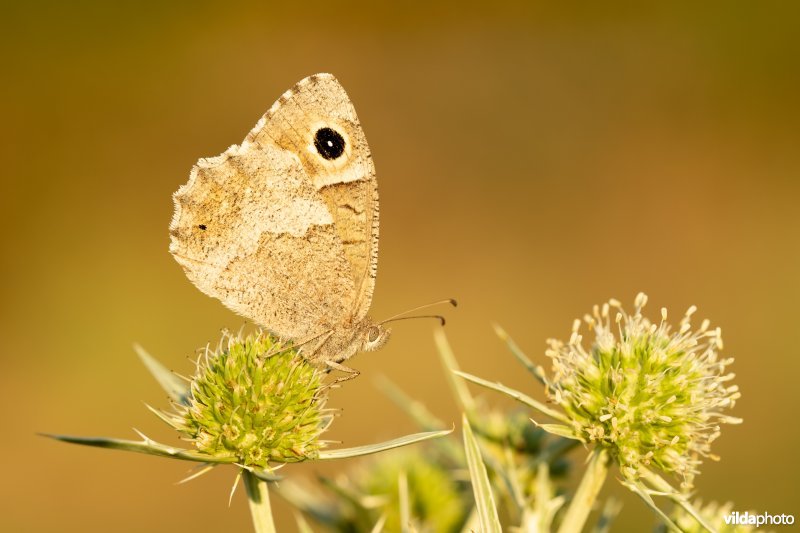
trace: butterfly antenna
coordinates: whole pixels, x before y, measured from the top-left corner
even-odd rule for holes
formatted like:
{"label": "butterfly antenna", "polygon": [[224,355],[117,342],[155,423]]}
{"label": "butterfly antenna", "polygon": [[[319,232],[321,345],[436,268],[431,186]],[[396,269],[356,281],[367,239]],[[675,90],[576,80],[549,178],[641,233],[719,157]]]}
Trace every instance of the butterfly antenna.
{"label": "butterfly antenna", "polygon": [[433,318],[439,320],[441,326],[444,326],[446,322],[444,316],[440,315],[416,315],[412,316],[406,316],[389,319],[383,321],[378,323],[380,325],[386,324],[386,323],[399,321],[404,320],[424,318]]}
{"label": "butterfly antenna", "polygon": [[443,304],[449,304],[457,308],[457,300],[450,298],[426,304],[407,310],[382,321],[378,323],[379,325],[399,320],[415,318],[438,318],[443,326],[446,320],[440,315],[423,315],[406,317],[405,315],[430,307]]}

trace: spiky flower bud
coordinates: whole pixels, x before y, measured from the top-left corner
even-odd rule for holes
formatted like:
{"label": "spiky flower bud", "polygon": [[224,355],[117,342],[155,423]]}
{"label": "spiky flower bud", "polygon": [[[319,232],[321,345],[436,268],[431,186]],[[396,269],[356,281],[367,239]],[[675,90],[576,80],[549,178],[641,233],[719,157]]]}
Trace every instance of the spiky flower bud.
{"label": "spiky flower bud", "polygon": [[233,458],[241,465],[265,468],[269,462],[297,462],[316,458],[322,445],[319,438],[325,427],[324,407],[326,398],[322,372],[308,363],[294,350],[261,331],[244,337],[225,333],[216,351],[208,351],[198,360],[196,374],[192,379],[187,404],[176,405],[176,416],[171,417],[174,426],[200,451],[216,458]]}
{"label": "spiky flower bud", "polygon": [[634,314],[628,315],[615,299],[595,308],[584,320],[595,336],[589,347],[585,348],[580,330],[581,322],[576,320],[568,343],[550,339],[547,354],[552,359],[554,376],[548,383],[548,396],[564,409],[571,423],[573,432],[583,440],[605,447],[617,461],[625,478],[635,479],[642,467],[654,466],[664,471],[682,477],[684,489],[690,487],[703,457],[717,458],[710,453],[710,445],[720,434],[719,423],[738,423],[742,420],[722,414],[741,396],[737,387],[726,384],[735,376],[724,371],[733,359],[720,358],[722,343],[720,328],[710,329],[707,319],[694,331],[689,321],[696,308],[690,307],[675,332],[667,322],[667,310],[662,308],[660,322],[653,323],[641,314],[648,298],[641,293],[636,297]]}
{"label": "spiky flower bud", "polygon": [[403,529],[401,494],[402,486],[397,486],[400,475],[406,478],[411,518],[418,531],[460,531],[466,519],[468,495],[464,486],[457,483],[452,479],[452,473],[432,456],[430,447],[425,454],[422,449],[417,448],[382,455],[369,463],[354,477],[358,492],[368,495],[385,497],[385,505],[380,508],[381,513],[386,514],[386,529],[398,531]]}

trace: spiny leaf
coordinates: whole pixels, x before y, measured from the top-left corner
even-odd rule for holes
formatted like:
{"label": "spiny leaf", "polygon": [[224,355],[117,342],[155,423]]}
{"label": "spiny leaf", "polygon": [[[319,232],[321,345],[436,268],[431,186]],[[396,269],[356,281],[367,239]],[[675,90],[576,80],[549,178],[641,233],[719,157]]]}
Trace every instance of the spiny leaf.
{"label": "spiny leaf", "polygon": [[502,327],[497,324],[493,324],[494,329],[499,338],[504,342],[512,353],[539,382],[546,385],[546,380],[539,366],[535,365],[524,353],[515,342]]}
{"label": "spiny leaf", "polygon": [[187,382],[175,374],[166,367],[147,352],[137,343],[133,347],[139,357],[147,368],[171,399],[186,406],[189,393],[189,387]]}
{"label": "spiny leaf", "polygon": [[650,494],[656,494],[664,496],[671,500],[682,508],[694,518],[702,526],[709,531],[714,531],[713,527],[708,522],[702,515],[689,501],[685,495],[681,493],[660,476],[654,472],[645,468],[641,468],[640,473],[642,479],[651,485],[657,492],[650,490]]}
{"label": "spiny leaf", "polygon": [[579,437],[571,427],[560,424],[540,424],[532,420],[533,423],[538,427],[551,434],[569,439],[571,439],[582,442],[585,440]]}
{"label": "spiny leaf", "polygon": [[379,376],[376,380],[379,389],[423,429],[427,431],[434,431],[446,425],[443,422],[430,412],[423,402],[416,400],[407,394],[390,380],[384,376]]}
{"label": "spiny leaf", "polygon": [[322,460],[339,459],[367,455],[419,442],[444,436],[452,433],[453,429],[446,430],[425,432],[408,435],[380,443],[341,449],[320,451],[318,459]]}
{"label": "spiny leaf", "polygon": [[102,448],[115,449],[152,455],[196,462],[230,464],[237,460],[233,457],[214,457],[192,450],[177,448],[153,441],[146,437],[141,441],[137,441],[99,437],[83,437],[49,434],[40,434],[43,436],[70,443]]}
{"label": "spiny leaf", "polygon": [[645,503],[664,523],[670,531],[680,533],[682,530],[657,506],[649,493],[649,491],[641,482],[623,481],[622,483],[643,500]]}
{"label": "spiny leaf", "polygon": [[443,329],[440,328],[434,331],[434,340],[442,363],[446,371],[446,378],[457,399],[465,412],[472,413],[475,409],[475,402],[466,385],[462,382],[453,378],[450,372],[457,372],[459,368],[456,360]]}
{"label": "spiny leaf", "polygon": [[601,511],[600,517],[598,518],[597,523],[593,529],[592,533],[609,533],[611,529],[611,526],[614,520],[620,512],[622,507],[622,503],[610,496],[606,501]]}
{"label": "spiny leaf", "polygon": [[499,383],[494,383],[464,372],[454,370],[453,373],[465,379],[474,383],[507,395],[531,407],[548,416],[569,425],[569,419],[563,414],[550,408],[519,391],[510,388]]}
{"label": "spiny leaf", "polygon": [[270,470],[264,470],[248,467],[241,465],[237,465],[248,471],[255,477],[263,481],[274,482],[283,480],[283,476],[279,476]]}
{"label": "spiny leaf", "polygon": [[491,485],[488,476],[487,471],[481,456],[478,444],[472,431],[465,412],[462,416],[463,437],[476,505],[482,533],[501,533],[501,528],[492,493]]}

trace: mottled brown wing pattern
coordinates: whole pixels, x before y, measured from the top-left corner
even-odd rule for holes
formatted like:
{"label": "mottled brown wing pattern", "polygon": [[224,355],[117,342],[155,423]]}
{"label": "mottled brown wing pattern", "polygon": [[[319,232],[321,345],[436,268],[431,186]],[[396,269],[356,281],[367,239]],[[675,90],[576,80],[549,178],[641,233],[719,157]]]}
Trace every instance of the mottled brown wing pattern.
{"label": "mottled brown wing pattern", "polygon": [[[259,143],[266,137],[279,146],[297,154],[317,190],[323,197],[333,217],[336,230],[345,249],[345,255],[351,266],[351,275],[357,294],[356,304],[352,311],[344,320],[358,322],[366,316],[371,303],[377,269],[379,214],[377,183],[373,162],[366,139],[350,99],[338,81],[331,74],[318,74],[304,79],[284,94],[263,117],[264,127],[254,129],[247,138]],[[342,134],[346,142],[343,157],[331,160],[321,157],[314,144],[314,133],[325,127],[331,128]]]}
{"label": "mottled brown wing pattern", "polygon": [[[171,227],[171,251],[192,282],[202,291],[221,300],[226,306],[281,336],[300,340],[336,329],[353,327],[363,319],[370,305],[376,270],[378,229],[377,184],[367,144],[350,101],[333,76],[321,74],[307,78],[281,96],[240,145],[233,146],[217,158],[201,159],[192,171],[189,181],[174,194],[175,213]],[[342,153],[331,157],[325,146],[320,147],[320,129],[333,129],[344,142]],[[324,139],[339,140],[333,133]]]}

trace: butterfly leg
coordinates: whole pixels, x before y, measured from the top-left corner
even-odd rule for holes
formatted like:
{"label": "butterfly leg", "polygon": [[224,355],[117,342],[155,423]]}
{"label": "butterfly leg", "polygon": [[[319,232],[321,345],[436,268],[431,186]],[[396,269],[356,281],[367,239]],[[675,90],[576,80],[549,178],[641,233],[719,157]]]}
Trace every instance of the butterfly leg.
{"label": "butterfly leg", "polygon": [[333,361],[326,361],[325,364],[331,369],[340,371],[345,373],[345,375],[337,378],[331,385],[333,386],[342,382],[351,380],[355,378],[360,375],[360,371],[354,369]]}
{"label": "butterfly leg", "polygon": [[333,331],[326,331],[324,333],[310,337],[298,342],[294,343],[294,347],[299,349],[299,351],[304,358],[308,361],[314,363],[315,361],[314,355],[333,333]]}

